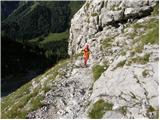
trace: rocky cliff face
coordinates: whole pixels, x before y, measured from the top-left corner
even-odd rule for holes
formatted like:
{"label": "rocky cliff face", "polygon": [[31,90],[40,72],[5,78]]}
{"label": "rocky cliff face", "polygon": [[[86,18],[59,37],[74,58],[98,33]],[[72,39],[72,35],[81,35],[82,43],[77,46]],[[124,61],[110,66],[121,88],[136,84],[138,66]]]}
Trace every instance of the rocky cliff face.
{"label": "rocky cliff face", "polygon": [[[151,0],[145,1],[138,0],[134,1],[130,0],[116,0],[92,1],[88,0],[85,4],[74,16],[71,23],[69,45],[69,49],[68,51],[70,55],[79,54],[83,46],[87,37],[87,42],[91,45],[91,49],[92,53],[90,62],[92,67],[95,63],[103,66],[107,66],[108,68],[94,84],[92,94],[90,99],[93,103],[101,99],[106,100],[113,104],[113,111],[106,112],[103,118],[143,118],[156,116],[156,110],[158,110],[158,95],[159,97],[158,88],[159,85],[158,78],[158,32],[155,38],[154,38],[149,35],[156,33],[155,29],[159,30],[153,24],[158,24],[158,16],[154,15],[155,7],[157,2]],[[125,115],[120,115],[116,111],[121,108],[126,108]],[[149,109],[154,108],[154,112]]]}
{"label": "rocky cliff face", "polygon": [[[159,19],[158,12],[158,2],[150,0],[144,1],[138,0],[134,1],[130,0],[107,0],[103,1],[93,0],[95,1],[87,0],[81,9],[76,13],[71,21],[69,44],[68,52],[73,58],[66,63],[57,67],[55,66],[44,74],[31,81],[29,89],[31,94],[38,89],[36,96],[41,96],[45,99],[40,100],[41,108],[27,114],[27,118],[104,118],[108,119],[113,118],[158,118],[159,108],[158,100],[159,94],[158,89],[159,85],[158,76],[158,63],[159,59],[158,52],[159,47],[158,46],[158,23]],[[85,43],[85,38],[90,45],[92,53],[89,60],[87,69],[83,67],[83,60],[80,52]],[[32,104],[32,100],[28,100],[25,106],[21,107],[21,111],[30,111]],[[4,111],[10,111],[8,106]],[[46,91],[46,86],[50,89]]]}
{"label": "rocky cliff face", "polygon": [[[93,39],[88,39],[88,42],[93,46],[94,44],[97,46],[92,47],[90,48],[95,48],[100,49],[100,46],[98,46],[102,40],[106,38],[106,36],[110,37],[115,36],[122,33],[122,31],[126,24],[127,23],[139,18],[149,15],[150,15],[152,10],[153,10],[152,5],[153,7],[156,3],[150,0],[145,1],[141,0],[131,1],[133,0],[110,0],[98,1],[96,0],[92,1],[88,0],[82,8],[75,14],[73,19],[71,20],[70,37],[69,41],[70,41],[69,47],[68,51],[70,55],[78,53],[84,44],[85,40],[85,38],[91,37],[95,37],[97,43],[93,42],[92,43]],[[102,50],[98,50],[94,52],[98,52]]]}

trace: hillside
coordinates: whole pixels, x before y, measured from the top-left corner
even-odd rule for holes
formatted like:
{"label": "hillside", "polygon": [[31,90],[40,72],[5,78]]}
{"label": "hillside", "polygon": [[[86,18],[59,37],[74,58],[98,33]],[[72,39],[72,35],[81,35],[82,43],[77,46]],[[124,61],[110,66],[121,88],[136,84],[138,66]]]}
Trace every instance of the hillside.
{"label": "hillside", "polygon": [[[1,48],[1,55],[3,56],[1,59],[2,66],[1,75],[2,79],[1,80],[1,95],[4,96],[20,87],[22,85],[26,83],[36,76],[41,73],[48,68],[53,64],[53,61],[49,60],[42,54],[45,51],[32,46],[24,45],[22,43],[18,43],[7,38],[3,38],[3,36],[2,35]],[[7,47],[7,51],[6,49]],[[22,52],[19,52],[20,51]],[[33,59],[30,59],[31,58]]]}
{"label": "hillside", "polygon": [[[59,47],[61,44],[61,42],[59,46],[59,41],[65,41],[63,46],[61,47],[65,49],[66,52],[67,47],[63,47],[68,45],[68,42],[67,42],[69,34],[70,20],[75,12],[84,4],[83,0],[82,2],[70,1],[61,2],[55,1],[28,1],[26,2],[22,1],[18,3],[14,1],[12,6],[14,9],[14,5],[18,5],[18,7],[12,11],[10,14],[6,12],[10,11],[12,10],[8,9],[12,3],[12,2],[6,1],[7,2],[2,2],[2,9],[1,13],[9,15],[6,19],[3,20],[1,25],[2,25],[1,29],[3,38],[8,38],[15,41],[25,44],[35,47],[39,47],[41,49],[45,49],[45,56],[50,59],[55,58],[56,55],[54,53],[59,50],[55,48],[53,44],[55,44]],[[62,36],[60,38],[56,37],[58,36]],[[52,49],[50,48],[54,48],[54,50]],[[50,40],[45,40],[48,39]]]}
{"label": "hillside", "polygon": [[[69,32],[69,39],[68,52],[70,58],[59,62],[44,73],[36,77],[11,94],[2,99],[2,118],[27,118],[31,119],[35,118],[48,119],[54,119],[63,118],[67,119],[86,118],[96,119],[100,118],[109,119],[120,119],[124,118],[128,119],[141,118],[159,119],[159,93],[158,66],[159,58],[158,54],[159,46],[159,2],[151,0],[142,1],[140,0],[135,1],[127,0],[115,0],[117,1],[109,0],[100,1],[92,0],[87,0],[77,13],[73,17],[71,20],[71,26]],[[81,51],[85,43],[85,39],[89,44],[92,52],[88,63],[88,67],[84,67],[83,62],[83,57]],[[30,41],[34,43],[35,39]],[[47,37],[44,39],[49,40]]]}
{"label": "hillside", "polygon": [[[31,1],[23,2],[25,1],[1,1],[1,13],[3,18],[1,23],[2,27],[1,29],[2,49],[2,96],[6,95],[12,92],[21,86],[29,81],[34,77],[45,71],[50,66],[56,63],[61,59],[68,58],[68,52],[67,54],[69,33],[68,31],[70,24],[70,20],[74,13],[81,7],[84,2],[69,1],[67,2],[49,1],[45,2]],[[15,72],[15,67],[17,69]]]}
{"label": "hillside", "polygon": [[[47,2],[41,1],[26,1],[28,2],[21,1],[19,5],[17,9],[16,9],[3,21],[2,22],[2,31],[4,31],[6,33],[8,37],[15,40],[17,39],[22,41],[31,39],[35,37],[42,36],[42,35],[46,36],[50,33],[58,33],[66,31],[69,27],[69,22],[73,14],[82,6],[83,2],[79,2],[73,1],[71,2],[67,1],[63,2],[53,1],[45,1]],[[3,5],[5,3],[2,3],[2,7]]]}

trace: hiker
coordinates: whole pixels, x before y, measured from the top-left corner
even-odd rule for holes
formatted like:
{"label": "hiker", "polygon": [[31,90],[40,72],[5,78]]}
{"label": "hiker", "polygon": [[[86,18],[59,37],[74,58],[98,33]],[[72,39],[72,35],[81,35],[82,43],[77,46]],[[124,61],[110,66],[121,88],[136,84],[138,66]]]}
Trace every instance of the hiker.
{"label": "hiker", "polygon": [[86,41],[83,51],[84,53],[83,58],[84,56],[84,64],[87,68],[87,60],[88,62],[90,52],[91,52],[89,48],[89,44],[86,42],[88,41]]}

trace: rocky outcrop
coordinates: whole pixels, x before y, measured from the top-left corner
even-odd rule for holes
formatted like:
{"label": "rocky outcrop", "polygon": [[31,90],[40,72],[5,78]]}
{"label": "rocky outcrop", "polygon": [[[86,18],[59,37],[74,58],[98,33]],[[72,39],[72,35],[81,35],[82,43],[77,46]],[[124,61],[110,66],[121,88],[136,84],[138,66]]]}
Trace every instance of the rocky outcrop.
{"label": "rocky outcrop", "polygon": [[[117,70],[113,70],[114,65],[115,65],[120,62],[120,56],[117,60],[113,62],[111,66],[104,72],[98,80],[94,83],[93,92],[90,98],[92,101],[96,100],[100,98],[106,99],[114,104],[113,110],[117,111],[116,110],[123,106],[126,106],[127,110],[126,117],[129,118],[146,118],[148,117],[153,119],[156,113],[153,112],[150,116],[147,112],[150,106],[158,110],[158,100],[159,94],[157,90],[159,85],[158,78],[158,61],[151,61],[144,65],[138,64],[133,64],[129,66],[125,65],[124,65],[122,69],[121,67],[116,69]],[[151,46],[153,47],[149,47],[145,50],[149,51],[151,50],[154,55],[155,53],[157,58],[158,56],[158,46]],[[146,72],[147,74],[145,75],[142,73]],[[149,58],[152,59],[153,56]]]}
{"label": "rocky outcrop", "polygon": [[[91,103],[88,108],[88,111],[95,106],[92,105],[101,98],[113,104],[113,110],[106,113],[102,118],[112,118],[116,115],[116,118],[156,118],[159,108],[158,99],[159,95],[158,90],[159,85],[158,78],[158,43],[144,43],[143,36],[150,32],[150,29],[154,29],[153,27],[148,29],[147,27],[155,20],[158,24],[158,16],[152,16],[151,14],[157,2],[151,0],[145,1],[138,0],[134,1],[130,0],[120,0],[90,1],[88,0],[85,4],[74,16],[71,22],[69,45],[68,53],[72,56],[73,55],[79,54],[85,42],[86,38],[88,43],[90,44],[92,53],[91,58],[91,67],[96,63],[109,66],[108,68],[101,76],[93,85],[93,89],[92,94],[90,98]],[[126,114],[120,114],[119,109],[125,106],[126,110]],[[144,59],[148,56],[146,62]],[[146,41],[147,39],[151,39],[146,37]],[[138,51],[139,48],[142,51]]]}
{"label": "rocky outcrop", "polygon": [[[101,42],[99,41],[103,38],[102,34],[100,39],[97,38],[100,33],[107,32],[106,30],[110,29],[109,26],[110,25],[118,28],[124,24],[121,23],[124,23],[128,21],[133,21],[134,19],[143,17],[149,15],[153,9],[152,6],[154,6],[155,4],[156,3],[152,0],[142,1],[144,0],[138,0],[134,1],[130,0],[110,0],[98,1],[96,0],[92,1],[88,0],[82,8],[76,13],[71,21],[70,35],[69,42],[69,47],[68,52],[70,55],[77,54],[80,50],[85,42],[85,38],[88,38],[89,36],[93,38],[95,37],[96,38],[96,42]],[[92,44],[92,38],[87,41],[91,44]],[[100,50],[99,51],[95,51],[95,52],[99,52]]]}

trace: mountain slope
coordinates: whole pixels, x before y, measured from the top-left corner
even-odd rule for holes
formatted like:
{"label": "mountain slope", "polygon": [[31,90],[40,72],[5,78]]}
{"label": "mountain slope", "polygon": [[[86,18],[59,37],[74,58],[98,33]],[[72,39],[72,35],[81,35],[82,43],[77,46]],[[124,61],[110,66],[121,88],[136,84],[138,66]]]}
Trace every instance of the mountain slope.
{"label": "mountain slope", "polygon": [[[45,1],[47,2],[39,1],[28,1],[26,2],[21,2],[16,10],[13,11],[2,23],[2,31],[4,31],[7,35],[9,38],[16,39],[26,40],[42,35],[46,36],[49,32],[55,33],[59,32],[58,33],[66,31],[69,26],[69,22],[72,15],[80,8],[83,3],[84,2],[71,2],[67,1],[63,2],[53,1]],[[9,28],[11,27],[13,29],[8,29],[9,26]],[[77,5],[77,6],[75,9],[74,6]]]}
{"label": "mountain slope", "polygon": [[[2,49],[2,53],[1,55],[3,56],[1,60],[2,65],[2,69],[1,88],[2,86],[1,94],[2,96],[6,95],[11,92],[15,90],[21,86],[22,85],[29,81],[45,70],[52,65],[49,64],[53,63],[53,61],[49,61],[42,53],[45,51],[39,49],[35,47],[36,48],[26,45],[21,44],[23,43],[18,43],[7,38],[3,38],[3,35],[2,37],[2,42],[1,40]],[[6,49],[7,47],[7,51]]]}
{"label": "mountain slope", "polygon": [[[71,21],[70,35],[69,40],[69,48],[68,52],[71,56],[71,58],[58,64],[40,76],[34,79],[30,82],[2,100],[2,118],[83,118],[103,118],[107,119],[116,118],[158,118],[159,108],[158,99],[159,95],[158,86],[159,88],[158,73],[158,63],[159,59],[158,52],[159,47],[158,42],[159,37],[158,32],[159,16],[159,3],[155,1],[130,1],[122,0],[114,1],[110,0],[102,1],[92,1],[88,0],[77,13],[76,13]],[[86,38],[92,52],[87,68],[83,68],[83,56],[80,54]]]}
{"label": "mountain slope", "polygon": [[[14,1],[1,1],[2,6],[1,13],[7,17],[2,21],[2,35],[1,33],[2,44],[2,96],[14,91],[19,87],[27,82],[34,77],[42,72],[50,66],[56,63],[58,60],[63,59],[69,57],[67,52],[69,32],[68,31],[70,20],[73,15],[81,6],[84,2],[69,2],[48,1],[44,2],[32,1],[22,1],[18,2]],[[59,33],[53,33],[55,32],[61,32]],[[15,67],[17,69],[15,72]]]}

